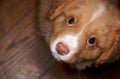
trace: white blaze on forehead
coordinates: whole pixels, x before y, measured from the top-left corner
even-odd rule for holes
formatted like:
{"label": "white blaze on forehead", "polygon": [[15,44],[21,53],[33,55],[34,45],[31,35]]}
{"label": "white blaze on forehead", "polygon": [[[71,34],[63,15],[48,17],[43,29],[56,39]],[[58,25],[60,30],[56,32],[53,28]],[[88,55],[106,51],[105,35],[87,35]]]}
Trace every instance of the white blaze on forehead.
{"label": "white blaze on forehead", "polygon": [[103,13],[106,9],[104,5],[100,4],[99,5],[99,9],[93,13],[92,18],[91,17],[90,22],[92,22],[94,20]]}
{"label": "white blaze on forehead", "polygon": [[81,35],[83,34],[83,32],[89,23],[90,24],[92,22],[104,12],[106,8],[105,7],[104,5],[100,4],[98,9],[94,12],[90,20],[85,24],[84,24],[82,29],[80,33],[78,34]]}
{"label": "white blaze on forehead", "polygon": [[[78,51],[76,50],[78,47],[78,42],[80,41],[78,41],[83,33],[84,33],[84,31],[88,24],[89,24],[95,20],[95,19],[101,15],[102,15],[102,14],[105,10],[105,6],[101,4],[100,4],[98,9],[94,12],[91,18],[87,23],[82,26],[83,27],[79,33],[75,35],[69,34],[65,34],[64,36],[60,37],[57,38],[51,45],[51,50],[54,57],[59,60],[63,60],[63,61],[67,60],[72,57],[72,55],[76,52]],[[59,43],[60,42],[64,43],[69,49],[71,51],[66,55],[63,56],[58,54],[56,50],[56,46],[58,42]]]}

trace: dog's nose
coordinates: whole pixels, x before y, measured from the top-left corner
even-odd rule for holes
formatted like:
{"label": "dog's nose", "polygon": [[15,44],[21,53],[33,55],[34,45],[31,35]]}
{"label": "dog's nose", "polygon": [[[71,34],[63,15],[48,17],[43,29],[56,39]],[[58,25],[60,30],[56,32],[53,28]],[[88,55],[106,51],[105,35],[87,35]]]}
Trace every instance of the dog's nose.
{"label": "dog's nose", "polygon": [[67,46],[60,42],[58,44],[57,42],[56,49],[57,53],[63,56],[63,55],[67,55],[69,52],[69,50]]}

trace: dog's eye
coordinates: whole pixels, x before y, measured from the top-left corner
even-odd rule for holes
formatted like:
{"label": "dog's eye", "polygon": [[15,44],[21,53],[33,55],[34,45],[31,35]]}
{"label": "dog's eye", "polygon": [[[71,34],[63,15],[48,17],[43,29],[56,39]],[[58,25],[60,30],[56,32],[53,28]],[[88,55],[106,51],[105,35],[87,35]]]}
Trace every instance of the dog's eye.
{"label": "dog's eye", "polygon": [[96,44],[96,38],[95,37],[91,37],[87,40],[87,44],[90,46],[95,46]]}
{"label": "dog's eye", "polygon": [[75,18],[71,17],[69,19],[68,17],[67,24],[69,26],[73,26],[75,22]]}

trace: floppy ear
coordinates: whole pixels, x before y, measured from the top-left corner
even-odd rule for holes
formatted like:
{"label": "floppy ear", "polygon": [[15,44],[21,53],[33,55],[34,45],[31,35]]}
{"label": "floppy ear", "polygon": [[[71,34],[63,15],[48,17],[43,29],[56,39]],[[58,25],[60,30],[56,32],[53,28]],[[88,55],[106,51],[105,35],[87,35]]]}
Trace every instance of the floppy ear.
{"label": "floppy ear", "polygon": [[64,6],[64,4],[62,4],[56,8],[53,12],[51,12],[49,16],[48,15],[49,20],[53,20],[54,19],[62,13]]}
{"label": "floppy ear", "polygon": [[111,48],[107,51],[102,54],[99,58],[98,60],[97,58],[97,61],[95,63],[96,66],[104,63],[108,64],[115,61],[115,60],[119,59],[120,55],[120,34],[118,39],[117,37],[116,43],[115,41],[112,47],[111,45]]}
{"label": "floppy ear", "polygon": [[115,61],[116,59],[117,61],[120,57],[120,20],[118,26],[116,29],[117,29],[115,33],[115,38],[113,42],[113,44],[108,51],[104,52],[95,62],[95,66],[97,66],[101,64],[105,64],[103,63],[108,64]]}

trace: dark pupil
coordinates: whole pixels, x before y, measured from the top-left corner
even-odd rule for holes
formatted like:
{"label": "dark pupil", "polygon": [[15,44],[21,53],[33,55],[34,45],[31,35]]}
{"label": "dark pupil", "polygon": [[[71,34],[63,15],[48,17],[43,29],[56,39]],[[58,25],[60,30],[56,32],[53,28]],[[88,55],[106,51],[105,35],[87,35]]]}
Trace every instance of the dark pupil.
{"label": "dark pupil", "polygon": [[94,44],[95,42],[95,38],[90,38],[89,40],[89,44]]}
{"label": "dark pupil", "polygon": [[73,24],[74,22],[74,18],[70,18],[68,22],[69,24]]}

